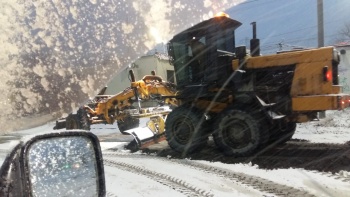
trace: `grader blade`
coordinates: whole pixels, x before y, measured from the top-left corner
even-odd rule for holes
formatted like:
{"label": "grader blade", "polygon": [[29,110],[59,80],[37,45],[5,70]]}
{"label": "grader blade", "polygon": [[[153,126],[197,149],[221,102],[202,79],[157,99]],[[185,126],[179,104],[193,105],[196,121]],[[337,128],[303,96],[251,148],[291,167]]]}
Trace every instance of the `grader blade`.
{"label": "grader blade", "polygon": [[149,118],[151,119],[147,122],[147,126],[145,127],[132,129],[125,131],[134,137],[134,140],[129,143],[129,144],[125,146],[125,148],[130,150],[133,152],[144,149],[150,146],[151,145],[156,144],[162,141],[166,140],[164,133],[164,123],[165,121],[162,115],[158,115],[154,116]]}

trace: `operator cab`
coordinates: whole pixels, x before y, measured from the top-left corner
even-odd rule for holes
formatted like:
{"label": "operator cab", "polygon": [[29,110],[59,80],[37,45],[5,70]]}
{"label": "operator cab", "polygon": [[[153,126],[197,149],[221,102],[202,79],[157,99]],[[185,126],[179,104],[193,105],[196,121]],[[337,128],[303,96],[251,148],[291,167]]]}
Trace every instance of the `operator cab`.
{"label": "operator cab", "polygon": [[175,72],[176,72],[177,86],[179,90],[188,89],[190,86],[195,87],[215,84],[219,86],[225,83],[225,80],[228,79],[232,72],[232,61],[235,55],[235,31],[241,24],[241,23],[226,16],[218,16],[202,22],[174,36],[168,44],[168,51],[171,58],[171,63],[174,67]]}

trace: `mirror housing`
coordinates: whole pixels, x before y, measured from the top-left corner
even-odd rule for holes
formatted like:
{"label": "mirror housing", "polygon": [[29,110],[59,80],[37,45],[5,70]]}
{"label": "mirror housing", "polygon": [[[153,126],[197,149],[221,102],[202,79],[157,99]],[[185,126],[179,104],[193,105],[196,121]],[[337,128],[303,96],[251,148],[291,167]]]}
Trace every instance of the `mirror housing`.
{"label": "mirror housing", "polygon": [[[65,131],[35,136],[19,143],[6,158],[0,169],[0,188],[0,196],[40,196],[40,192],[46,192],[49,194],[54,194],[55,190],[63,195],[73,196],[77,196],[80,189],[82,195],[86,196],[86,192],[89,192],[89,195],[102,197],[106,195],[103,161],[102,154],[99,142],[96,136],[90,132],[78,131]],[[67,189],[73,192],[66,192]],[[44,191],[43,188],[48,189]]]}

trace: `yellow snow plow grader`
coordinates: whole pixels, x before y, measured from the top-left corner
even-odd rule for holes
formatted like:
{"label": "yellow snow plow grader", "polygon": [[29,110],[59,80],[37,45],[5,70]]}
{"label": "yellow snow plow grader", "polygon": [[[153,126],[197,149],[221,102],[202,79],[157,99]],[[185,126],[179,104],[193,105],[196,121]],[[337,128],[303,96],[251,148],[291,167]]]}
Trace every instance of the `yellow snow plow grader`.
{"label": "yellow snow plow grader", "polygon": [[245,46],[235,46],[235,30],[242,24],[222,14],[193,26],[174,36],[168,43],[168,52],[176,74],[177,88],[178,92],[175,97],[179,106],[170,112],[165,123],[165,133],[169,146],[176,151],[186,154],[198,151],[206,144],[209,135],[212,135],[216,145],[224,154],[232,156],[248,156],[266,148],[289,141],[296,130],[296,124],[313,120],[317,120],[317,113],[327,110],[340,110],[349,106],[349,95],[342,94],[338,79],[338,72],[339,56],[333,47],[318,48],[309,50],[289,51],[264,56],[260,55],[259,41],[256,37],[256,24],[252,22],[253,28],[253,38],[250,42],[250,52],[247,51]]}
{"label": "yellow snow plow grader", "polygon": [[[159,101],[162,105],[171,106],[176,106],[177,104],[176,99],[172,98],[168,98],[168,96],[174,96],[176,93],[175,85],[169,82],[164,81],[160,76],[156,76],[154,71],[151,75],[144,76],[141,80],[137,81],[135,79],[134,74],[131,69],[129,73],[131,80],[131,86],[127,88],[123,91],[115,95],[98,95],[87,104],[79,108],[76,114],[70,114],[65,118],[57,121],[54,129],[60,129],[64,128],[69,129],[77,129],[90,130],[90,125],[97,124],[113,124],[116,120],[121,134],[131,134],[126,131],[139,126],[139,119],[143,117],[150,117],[153,122],[157,124],[156,117],[161,117],[163,121],[166,115],[171,111],[169,108],[164,106],[143,108],[141,106],[141,101],[150,100],[154,100]],[[137,107],[133,107],[133,103],[137,103]],[[163,133],[164,129],[161,130]]]}

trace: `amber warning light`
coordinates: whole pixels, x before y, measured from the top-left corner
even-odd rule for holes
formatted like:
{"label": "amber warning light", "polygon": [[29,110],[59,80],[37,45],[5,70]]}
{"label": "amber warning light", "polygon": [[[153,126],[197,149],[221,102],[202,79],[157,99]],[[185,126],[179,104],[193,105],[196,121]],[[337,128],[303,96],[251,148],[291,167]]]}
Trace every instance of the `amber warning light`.
{"label": "amber warning light", "polygon": [[216,14],[215,17],[225,17],[229,18],[229,15],[223,12],[220,12]]}
{"label": "amber warning light", "polygon": [[328,71],[328,66],[324,66],[323,69],[323,80],[327,82],[327,81],[331,81],[332,79],[332,73],[329,69]]}

